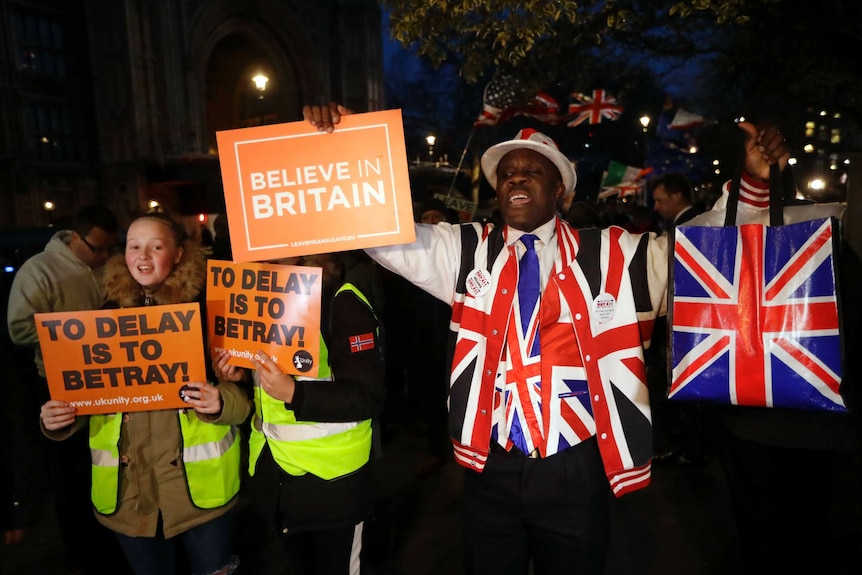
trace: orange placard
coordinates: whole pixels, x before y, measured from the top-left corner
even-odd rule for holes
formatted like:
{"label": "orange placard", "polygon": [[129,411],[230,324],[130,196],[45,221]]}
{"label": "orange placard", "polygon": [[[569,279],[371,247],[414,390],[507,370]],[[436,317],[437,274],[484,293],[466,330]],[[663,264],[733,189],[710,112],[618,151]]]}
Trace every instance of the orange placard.
{"label": "orange placard", "polygon": [[415,239],[407,160],[400,109],[344,116],[334,133],[322,133],[305,121],[216,132],[233,257],[236,262],[258,261],[411,242]]}
{"label": "orange placard", "polygon": [[188,407],[179,397],[179,390],[185,383],[206,381],[206,366],[203,351],[203,335],[200,304],[195,303],[120,309],[34,314],[51,397],[74,404],[79,415],[152,410]]}
{"label": "orange placard", "polygon": [[226,349],[231,355],[231,363],[243,367],[253,368],[250,358],[260,350],[264,351],[287,373],[315,377],[319,369],[320,321],[322,268],[261,263],[235,264],[229,261],[209,260],[207,275],[207,328],[210,346],[214,353]]}

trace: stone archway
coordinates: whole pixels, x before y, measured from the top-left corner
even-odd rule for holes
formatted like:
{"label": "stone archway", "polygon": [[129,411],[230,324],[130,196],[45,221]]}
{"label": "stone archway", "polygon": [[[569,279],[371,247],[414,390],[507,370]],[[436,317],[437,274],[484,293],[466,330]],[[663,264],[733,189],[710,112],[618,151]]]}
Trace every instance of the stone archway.
{"label": "stone archway", "polygon": [[[192,99],[198,102],[199,144],[204,153],[217,154],[215,131],[257,125],[301,120],[301,107],[309,94],[317,92],[313,72],[315,58],[309,57],[311,44],[301,25],[277,2],[258,2],[254,15],[235,0],[218,0],[209,5],[193,22],[189,45],[192,64]],[[264,90],[256,88],[251,78],[262,73],[269,79]]]}

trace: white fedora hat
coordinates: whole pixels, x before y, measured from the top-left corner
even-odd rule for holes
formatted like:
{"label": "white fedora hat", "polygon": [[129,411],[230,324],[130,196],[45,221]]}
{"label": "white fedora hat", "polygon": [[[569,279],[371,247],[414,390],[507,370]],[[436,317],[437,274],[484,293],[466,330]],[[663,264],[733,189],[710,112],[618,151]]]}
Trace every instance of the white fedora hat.
{"label": "white fedora hat", "polygon": [[481,159],[481,167],[486,178],[492,187],[496,188],[497,181],[496,170],[500,160],[509,152],[516,149],[531,149],[543,155],[553,162],[559,171],[565,188],[564,194],[574,191],[577,180],[576,172],[571,162],[559,149],[555,141],[546,135],[531,128],[526,128],[519,131],[514,139],[498,143],[486,150]]}

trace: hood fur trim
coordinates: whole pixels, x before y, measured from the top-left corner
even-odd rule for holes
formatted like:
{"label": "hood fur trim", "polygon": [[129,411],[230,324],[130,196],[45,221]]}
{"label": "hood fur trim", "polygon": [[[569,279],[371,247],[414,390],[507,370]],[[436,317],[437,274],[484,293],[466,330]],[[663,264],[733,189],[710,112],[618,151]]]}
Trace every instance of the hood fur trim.
{"label": "hood fur trim", "polygon": [[[156,303],[161,305],[195,302],[205,287],[206,276],[206,257],[199,242],[195,241],[186,241],[183,245],[184,252],[182,258],[173,271],[159,289],[151,295]],[[109,259],[104,268],[103,278],[106,301],[117,303],[120,307],[136,307],[142,305],[144,293],[142,288],[135,280],[127,268],[124,255],[120,254]]]}

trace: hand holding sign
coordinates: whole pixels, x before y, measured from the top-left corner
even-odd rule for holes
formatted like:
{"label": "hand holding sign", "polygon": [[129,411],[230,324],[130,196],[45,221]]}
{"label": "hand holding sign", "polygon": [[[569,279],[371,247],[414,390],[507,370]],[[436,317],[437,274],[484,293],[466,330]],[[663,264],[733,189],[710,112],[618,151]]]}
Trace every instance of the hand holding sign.
{"label": "hand holding sign", "polygon": [[276,363],[271,360],[262,350],[258,350],[257,354],[251,358],[251,360],[257,371],[260,384],[264,391],[274,398],[290,404],[293,400],[296,382],[293,377],[282,372]]}
{"label": "hand holding sign", "polygon": [[50,400],[43,405],[40,410],[40,418],[44,427],[50,431],[56,431],[67,427],[73,424],[76,419],[76,408],[67,402],[56,400]]}
{"label": "hand holding sign", "polygon": [[198,413],[207,414],[217,414],[221,412],[222,408],[222,403],[220,393],[217,387],[205,382],[192,382],[185,385],[181,388],[181,397],[185,402],[193,407]]}
{"label": "hand holding sign", "polygon": [[342,115],[352,115],[353,111],[336,102],[332,102],[327,106],[313,106],[307,105],[303,107],[303,116],[305,121],[318,128],[318,131],[331,133],[334,129],[334,125],[339,123]]}
{"label": "hand holding sign", "polygon": [[216,378],[220,381],[230,381],[236,383],[243,381],[245,378],[245,371],[236,365],[230,363],[232,356],[230,352],[226,349],[215,350],[215,356],[213,360],[213,368]]}

